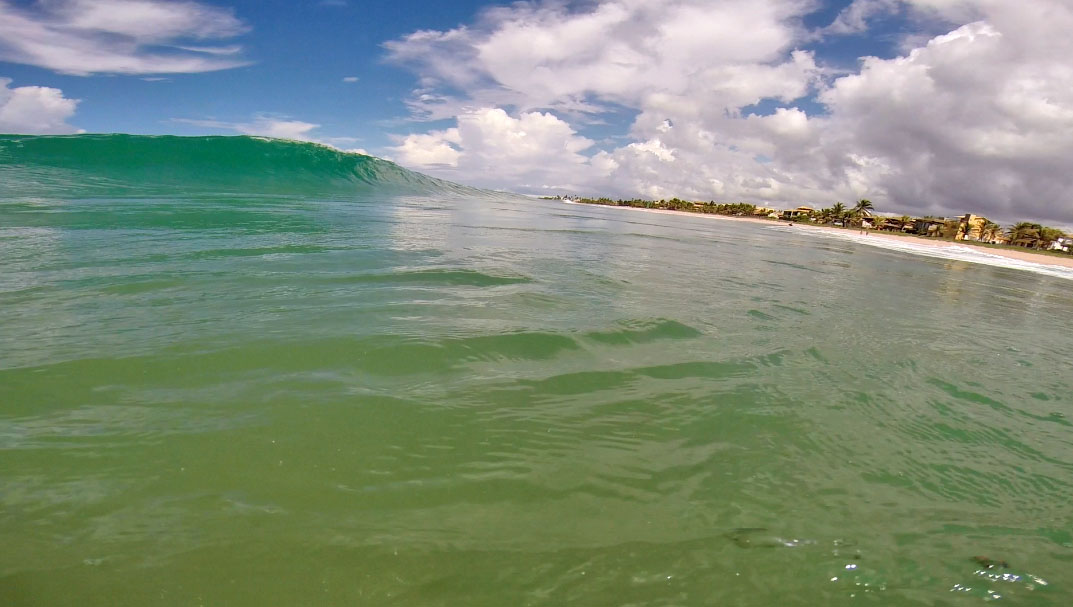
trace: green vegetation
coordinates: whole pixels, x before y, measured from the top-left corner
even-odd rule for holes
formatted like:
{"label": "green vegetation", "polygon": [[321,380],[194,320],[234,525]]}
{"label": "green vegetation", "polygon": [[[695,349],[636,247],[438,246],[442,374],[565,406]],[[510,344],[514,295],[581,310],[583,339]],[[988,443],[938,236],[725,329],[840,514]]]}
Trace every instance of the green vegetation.
{"label": "green vegetation", "polygon": [[871,216],[874,209],[874,206],[872,202],[866,199],[860,199],[857,203],[853,211],[854,215],[860,217]]}
{"label": "green vegetation", "polygon": [[705,214],[715,214],[731,216],[753,216],[757,209],[756,205],[745,203],[728,203],[720,204],[713,201],[707,202],[697,202],[687,201],[676,198],[665,200],[653,201],[640,199],[618,200],[603,197],[595,199],[581,198],[573,199],[574,202],[586,204],[668,210],[690,212]]}
{"label": "green vegetation", "polygon": [[1059,239],[1067,236],[1063,232],[1055,228],[1047,227],[1037,223],[1020,222],[1009,228],[1009,243],[1018,246],[1041,249],[1048,248]]}
{"label": "green vegetation", "polygon": [[[1045,253],[1061,255],[1073,255],[1073,237],[1058,229],[1031,222],[1019,222],[1004,232],[998,224],[985,218],[968,215],[956,218],[941,218],[928,215],[921,218],[915,218],[905,215],[898,217],[883,217],[875,215],[875,205],[867,199],[861,199],[850,209],[840,202],[826,208],[806,214],[794,215],[790,221],[882,231],[909,236],[923,236],[982,246],[1001,247],[1013,246],[1032,249]],[[725,203],[688,201],[677,198],[655,201],[641,199],[617,200],[602,198],[565,198],[576,202],[586,204],[668,210],[706,214],[768,218],[772,210],[747,203]],[[1059,239],[1066,239],[1064,249],[1050,249]],[[547,199],[563,199],[563,197],[543,197]]]}

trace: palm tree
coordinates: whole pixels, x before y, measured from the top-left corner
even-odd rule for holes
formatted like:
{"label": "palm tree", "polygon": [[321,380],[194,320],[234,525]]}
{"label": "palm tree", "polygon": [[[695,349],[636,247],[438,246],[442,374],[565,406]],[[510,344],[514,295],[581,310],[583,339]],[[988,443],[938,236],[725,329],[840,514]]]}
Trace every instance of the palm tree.
{"label": "palm tree", "polygon": [[875,207],[872,202],[866,199],[861,199],[856,204],[853,210],[856,215],[861,216],[870,216]]}
{"label": "palm tree", "polygon": [[1047,248],[1055,241],[1064,236],[1064,233],[1059,229],[1048,227],[1041,227],[1038,233],[1039,239],[1037,243],[1037,248]]}
{"label": "palm tree", "polygon": [[822,223],[829,223],[840,220],[844,207],[841,203],[836,203],[830,207],[822,209],[820,215]]}
{"label": "palm tree", "polygon": [[1040,224],[1036,224],[1029,222],[1020,222],[1010,227],[1010,244],[1027,247],[1038,245],[1041,236],[1040,232],[1044,229]]}
{"label": "palm tree", "polygon": [[989,241],[993,240],[1000,226],[996,223],[987,219],[980,228],[980,240],[985,241]]}
{"label": "palm tree", "polygon": [[860,199],[850,213],[854,221],[859,224],[863,224],[863,218],[867,216],[871,216],[871,210],[874,208],[871,202],[865,199]]}

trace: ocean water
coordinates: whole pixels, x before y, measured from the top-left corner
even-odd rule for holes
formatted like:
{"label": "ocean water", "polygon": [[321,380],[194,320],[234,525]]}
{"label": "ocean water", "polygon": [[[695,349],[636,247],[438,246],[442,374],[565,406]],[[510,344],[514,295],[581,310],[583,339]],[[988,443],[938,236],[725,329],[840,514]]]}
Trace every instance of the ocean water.
{"label": "ocean water", "polygon": [[1039,267],[1004,267],[979,259],[944,259],[770,226],[532,200],[457,187],[379,161],[310,145],[244,138],[4,137],[0,139],[0,599],[3,605],[744,605],[1069,605],[1073,599],[1073,420],[1071,407],[1073,282]]}

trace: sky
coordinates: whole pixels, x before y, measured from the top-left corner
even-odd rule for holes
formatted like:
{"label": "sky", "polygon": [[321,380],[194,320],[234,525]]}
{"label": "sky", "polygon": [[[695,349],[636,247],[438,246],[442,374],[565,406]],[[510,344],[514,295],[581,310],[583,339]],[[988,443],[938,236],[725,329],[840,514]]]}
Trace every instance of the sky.
{"label": "sky", "polygon": [[406,167],[465,184],[530,194],[692,199],[817,207],[869,198],[881,212],[944,216],[974,213],[1005,223],[1026,219],[1063,227],[1073,225],[1073,28],[1073,0],[542,0],[498,3],[478,0],[0,0],[0,132],[39,134],[118,132],[146,134],[252,134],[312,141],[386,158]]}

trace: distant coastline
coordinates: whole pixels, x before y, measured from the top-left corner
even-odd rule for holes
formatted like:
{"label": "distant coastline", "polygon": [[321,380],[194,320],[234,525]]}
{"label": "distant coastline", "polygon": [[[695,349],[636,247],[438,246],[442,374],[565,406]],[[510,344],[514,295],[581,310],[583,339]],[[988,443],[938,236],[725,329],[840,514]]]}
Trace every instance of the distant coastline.
{"label": "distant coastline", "polygon": [[[554,200],[568,204],[591,206],[601,206],[648,213],[707,218],[735,222],[744,222],[772,226],[780,225],[797,229],[822,231],[834,236],[849,236],[862,232],[869,237],[855,240],[867,245],[871,239],[887,242],[911,242],[917,245],[938,249],[957,249],[971,246],[981,253],[1018,261],[1059,268],[1073,269],[1073,255],[1065,254],[1054,254],[1011,246],[999,246],[969,241],[959,241],[909,234],[891,233],[867,228],[834,226],[758,217],[750,215],[731,215],[715,213],[701,213],[693,211],[625,206],[564,198],[544,198],[544,200]],[[882,246],[881,242],[875,242],[876,246]]]}

